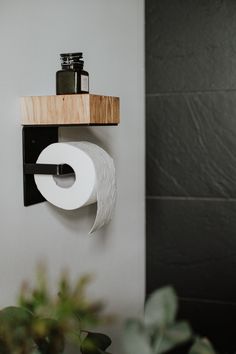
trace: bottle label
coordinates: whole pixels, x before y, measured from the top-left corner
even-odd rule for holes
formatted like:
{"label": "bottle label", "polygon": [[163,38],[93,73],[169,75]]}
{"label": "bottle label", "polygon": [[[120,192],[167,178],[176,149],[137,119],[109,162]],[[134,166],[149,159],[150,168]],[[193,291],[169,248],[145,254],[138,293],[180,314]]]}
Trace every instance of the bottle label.
{"label": "bottle label", "polygon": [[89,92],[89,80],[88,76],[82,75],[81,76],[81,91]]}

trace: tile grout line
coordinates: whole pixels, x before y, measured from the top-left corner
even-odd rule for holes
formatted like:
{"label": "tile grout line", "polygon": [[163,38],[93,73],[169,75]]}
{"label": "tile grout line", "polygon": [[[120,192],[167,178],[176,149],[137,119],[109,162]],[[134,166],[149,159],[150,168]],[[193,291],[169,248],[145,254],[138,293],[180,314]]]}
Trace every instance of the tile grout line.
{"label": "tile grout line", "polygon": [[236,306],[236,302],[230,301],[216,300],[196,298],[194,296],[193,298],[189,297],[180,297],[182,296],[178,297],[180,301],[191,302],[197,302],[203,304],[208,304],[223,305],[231,305]]}
{"label": "tile grout line", "polygon": [[185,197],[167,196],[154,196],[146,195],[146,199],[149,200],[164,200],[189,201],[207,201],[226,202],[236,202],[236,198],[232,198],[214,197]]}
{"label": "tile grout line", "polygon": [[193,91],[195,90],[185,91],[175,91],[152,93],[147,93],[145,94],[147,98],[152,97],[166,96],[177,95],[185,95],[202,94],[206,94],[223,93],[232,92],[236,92],[236,89],[221,89],[217,90],[199,90]]}

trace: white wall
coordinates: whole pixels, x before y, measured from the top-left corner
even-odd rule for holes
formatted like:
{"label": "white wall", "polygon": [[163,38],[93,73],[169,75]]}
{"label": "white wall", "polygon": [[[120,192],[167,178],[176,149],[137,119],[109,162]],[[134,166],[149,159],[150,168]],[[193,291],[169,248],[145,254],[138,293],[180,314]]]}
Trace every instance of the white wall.
{"label": "white wall", "polygon": [[[141,312],[144,296],[144,58],[144,18],[143,0],[5,0],[0,0],[0,116],[1,126],[0,130],[1,152],[0,156],[1,174],[0,201],[1,217],[0,264],[0,306],[14,303],[18,287],[24,278],[32,279],[37,261],[43,260],[47,263],[52,284],[62,268],[68,267],[74,277],[85,272],[94,273],[96,277],[91,289],[92,296],[106,300],[108,310],[121,316],[136,315]],[[95,217],[95,207],[91,206],[74,212],[65,212],[45,203],[25,208],[22,199],[22,163],[19,97],[26,95],[46,95],[55,93],[55,72],[60,68],[59,53],[70,51],[80,51],[84,52],[85,68],[90,74],[90,91],[94,93],[121,96],[121,123],[119,127],[62,128],[60,132],[62,140],[77,140],[86,139],[101,145],[114,157],[117,170],[118,188],[118,199],[114,217],[111,223],[93,236],[87,235]],[[115,338],[120,336],[116,330]]]}

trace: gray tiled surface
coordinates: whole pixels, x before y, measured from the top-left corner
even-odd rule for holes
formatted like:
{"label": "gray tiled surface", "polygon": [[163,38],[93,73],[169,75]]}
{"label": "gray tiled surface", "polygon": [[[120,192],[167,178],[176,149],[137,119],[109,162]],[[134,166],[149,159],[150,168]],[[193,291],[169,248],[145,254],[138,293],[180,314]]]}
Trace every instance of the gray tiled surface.
{"label": "gray tiled surface", "polygon": [[236,198],[236,91],[234,92],[228,92],[189,94],[161,95],[153,97],[147,97],[146,133],[147,155],[147,195],[217,197]]}
{"label": "gray tiled surface", "polygon": [[153,199],[147,201],[147,289],[147,293],[151,292],[155,289],[164,285],[170,284],[174,286],[180,297],[194,298],[228,302],[235,302],[236,286],[236,202],[221,201],[209,200],[211,201],[195,200],[182,200],[178,199],[163,200]]}
{"label": "gray tiled surface", "polygon": [[[181,297],[180,306],[180,314],[189,319],[197,332],[211,339],[220,353],[235,353],[236,289],[236,123],[236,0],[146,0],[146,99],[147,179],[147,283],[147,294],[166,283],[174,285]],[[185,352],[181,350],[175,354]]]}
{"label": "gray tiled surface", "polygon": [[147,93],[165,92],[174,91],[187,91],[229,89],[236,88],[236,2],[232,0],[209,0],[205,1],[199,0],[146,0],[146,47]]}
{"label": "gray tiled surface", "polygon": [[[231,303],[226,304],[226,303],[210,301],[204,301],[193,299],[180,299],[179,306],[179,315],[180,319],[187,319],[196,333],[203,337],[207,336],[207,337],[211,342],[218,353],[235,353],[235,333],[236,311],[236,305]],[[179,353],[183,354],[184,351],[180,350]]]}

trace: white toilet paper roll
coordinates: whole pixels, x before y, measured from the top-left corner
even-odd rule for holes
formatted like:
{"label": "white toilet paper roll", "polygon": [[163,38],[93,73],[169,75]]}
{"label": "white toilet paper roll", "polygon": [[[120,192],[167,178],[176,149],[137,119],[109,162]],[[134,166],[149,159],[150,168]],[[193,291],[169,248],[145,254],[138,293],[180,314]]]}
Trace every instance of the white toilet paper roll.
{"label": "white toilet paper roll", "polygon": [[68,210],[72,210],[97,202],[97,212],[94,224],[90,232],[91,233],[97,230],[110,221],[115,203],[116,197],[116,192],[115,171],[113,159],[103,149],[96,145],[89,142],[70,142],[66,143],[54,143],[45,148],[38,157],[37,163],[60,164],[68,164],[74,170],[75,176],[75,180],[72,186],[65,188],[59,186],[52,175],[34,175],[36,185],[41,193],[47,201],[60,208]]}

